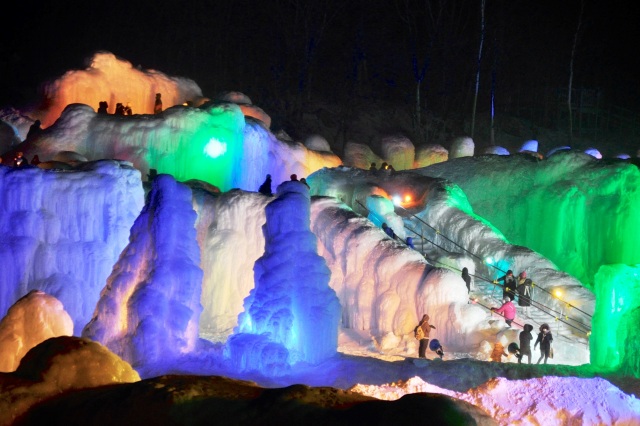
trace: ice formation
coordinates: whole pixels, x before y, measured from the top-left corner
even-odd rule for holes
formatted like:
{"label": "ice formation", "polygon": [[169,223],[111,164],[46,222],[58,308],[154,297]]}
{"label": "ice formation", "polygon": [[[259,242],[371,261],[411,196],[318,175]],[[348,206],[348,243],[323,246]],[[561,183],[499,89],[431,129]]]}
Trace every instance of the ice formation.
{"label": "ice formation", "polygon": [[96,387],[118,383],[130,383],[140,381],[140,376],[130,365],[96,342],[75,337],[63,336],[48,339],[28,352],[15,373],[21,379],[12,381],[12,385],[5,387],[0,395],[0,423],[11,424],[34,404],[70,390]]}
{"label": "ice formation", "polygon": [[414,166],[415,152],[415,148],[412,142],[405,135],[389,135],[381,138],[380,143],[380,150],[385,161],[393,166],[395,170],[401,170],[412,169]]}
{"label": "ice formation", "polygon": [[198,341],[202,271],[200,267],[200,250],[197,244],[195,227],[196,214],[192,207],[192,192],[188,187],[177,182],[169,175],[159,175],[154,181],[147,203],[131,229],[130,241],[117,262],[97,305],[93,318],[83,331],[83,336],[98,341],[133,365],[149,364],[169,362],[194,350]]}
{"label": "ice formation", "polygon": [[261,227],[265,224],[265,206],[274,199],[258,193],[234,190],[218,195],[210,194],[204,191],[194,190],[194,206],[199,215],[196,224],[199,245],[202,249],[201,264],[204,273],[201,302],[203,306],[200,322],[201,332],[211,339],[224,342],[237,324],[238,314],[242,311],[243,301],[254,287],[253,267],[255,262],[264,252],[265,242]]}
{"label": "ice formation", "polygon": [[475,144],[472,138],[468,137],[458,137],[453,140],[451,144],[451,148],[449,154],[449,158],[472,157],[475,151]]}
{"label": "ice formation", "polygon": [[448,150],[440,145],[434,144],[427,144],[416,148],[415,159],[415,163],[414,168],[418,168],[425,167],[430,165],[448,160],[449,156]]}
{"label": "ice formation", "polygon": [[590,340],[592,357],[591,363],[605,369],[618,370],[622,373],[635,377],[640,377],[640,360],[638,356],[640,341],[637,331],[637,327],[640,322],[640,265],[602,265],[595,277],[595,293],[597,298],[596,309],[593,319],[593,332]]}
{"label": "ice formation", "polygon": [[263,228],[265,239],[265,253],[254,265],[255,287],[245,301],[244,311],[239,317],[237,331],[227,341],[227,355],[239,369],[265,371],[274,374],[282,374],[288,366],[300,362],[315,364],[336,354],[340,305],[335,293],[329,286],[330,272],[324,260],[317,253],[315,236],[309,229],[310,210],[308,189],[301,182],[283,182],[277,189],[277,198],[266,206],[266,222]]}
{"label": "ice formation", "polygon": [[44,341],[53,337],[73,335],[73,321],[60,302],[52,296],[37,290],[33,290],[17,301],[9,310],[7,314],[0,322],[0,372],[7,372],[15,371],[24,355],[32,348]]}
{"label": "ice formation", "polygon": [[190,101],[196,101],[203,97],[201,90],[193,80],[180,77],[170,77],[156,70],[141,70],[134,68],[130,62],[119,58],[109,52],[99,52],[90,57],[87,69],[70,71],[45,85],[45,96],[49,101],[46,111],[32,113],[33,118],[40,118],[44,129],[54,123],[68,105],[76,103],[83,103],[97,109],[100,101],[107,101],[109,105],[109,113],[113,114],[117,103],[130,103],[135,114],[153,114],[155,93],[161,93],[164,109]]}
{"label": "ice formation", "polygon": [[[588,288],[592,288],[593,278],[601,264],[636,264],[640,257],[640,228],[640,172],[636,166],[624,162],[604,163],[582,153],[574,151],[562,151],[542,161],[526,156],[513,156],[509,158],[497,156],[457,159],[444,165],[438,164],[415,171],[423,175],[448,179],[464,191],[475,213],[489,221],[507,237],[509,242],[529,248],[552,260],[557,268],[575,277]],[[518,264],[515,269],[524,269],[528,264]],[[533,274],[534,282],[540,278]]]}
{"label": "ice formation", "polygon": [[142,208],[144,197],[139,172],[124,162],[106,160],[87,164],[74,172],[50,171],[34,167],[15,169],[0,164],[0,204],[4,210],[0,217],[0,256],[3,260],[0,272],[0,315],[4,316],[11,305],[32,290],[40,290],[60,300],[73,320],[75,332],[79,333],[91,316],[100,293],[120,253],[127,243],[129,229]]}

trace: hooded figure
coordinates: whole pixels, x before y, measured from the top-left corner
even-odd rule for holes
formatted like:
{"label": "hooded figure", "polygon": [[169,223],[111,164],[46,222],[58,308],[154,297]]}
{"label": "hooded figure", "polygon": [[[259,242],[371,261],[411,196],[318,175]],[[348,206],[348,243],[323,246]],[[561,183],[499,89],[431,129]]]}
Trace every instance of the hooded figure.
{"label": "hooded figure", "polygon": [[419,358],[426,358],[426,350],[429,345],[429,338],[431,329],[435,329],[435,327],[428,322],[430,317],[425,313],[419,323],[414,330],[415,337],[420,341],[419,350]]}
{"label": "hooded figure", "polygon": [[553,338],[548,324],[544,323],[539,328],[540,332],[534,345],[534,350],[540,343],[540,351],[541,355],[537,363],[538,365],[544,357],[544,364],[547,364],[547,360],[551,355],[551,345]]}
{"label": "hooded figure", "polygon": [[533,330],[533,326],[530,324],[524,324],[524,330],[519,334],[520,348],[520,354],[518,358],[518,363],[521,363],[523,356],[527,355],[528,359],[528,364],[531,364],[531,348],[530,343],[533,338],[531,332]]}

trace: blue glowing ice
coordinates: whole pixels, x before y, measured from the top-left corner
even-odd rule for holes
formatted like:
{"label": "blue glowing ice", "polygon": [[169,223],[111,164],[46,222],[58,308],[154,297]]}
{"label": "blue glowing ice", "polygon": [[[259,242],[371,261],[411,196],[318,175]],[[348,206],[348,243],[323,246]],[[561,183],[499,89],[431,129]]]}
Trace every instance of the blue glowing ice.
{"label": "blue glowing ice", "polygon": [[318,363],[336,353],[340,309],[340,304],[334,290],[329,287],[330,272],[324,259],[317,254],[317,238],[310,230],[310,200],[308,188],[300,182],[284,182],[277,189],[278,197],[266,207],[266,224],[262,227],[265,238],[265,254],[255,262],[254,271],[256,285],[244,302],[245,311],[239,316],[239,324],[234,335],[228,339],[226,354],[240,370],[258,370],[270,374],[281,374],[296,362]]}

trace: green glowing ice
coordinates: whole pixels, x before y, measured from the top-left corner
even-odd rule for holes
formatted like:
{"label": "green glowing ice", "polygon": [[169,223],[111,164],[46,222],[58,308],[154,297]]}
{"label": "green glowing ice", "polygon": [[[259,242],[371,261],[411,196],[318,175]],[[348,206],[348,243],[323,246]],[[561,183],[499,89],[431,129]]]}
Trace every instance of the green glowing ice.
{"label": "green glowing ice", "polygon": [[165,125],[158,129],[151,139],[154,143],[148,147],[147,163],[161,173],[172,174],[178,182],[194,179],[204,181],[216,186],[223,192],[233,188],[242,172],[244,115],[236,104],[217,104],[209,107],[168,110],[164,112]]}
{"label": "green glowing ice", "polygon": [[595,286],[596,304],[595,311],[592,321],[592,333],[590,339],[590,348],[591,364],[604,369],[619,370],[624,374],[640,377],[640,336],[638,332],[640,321],[640,265],[629,266],[620,264],[602,266],[595,276]]}

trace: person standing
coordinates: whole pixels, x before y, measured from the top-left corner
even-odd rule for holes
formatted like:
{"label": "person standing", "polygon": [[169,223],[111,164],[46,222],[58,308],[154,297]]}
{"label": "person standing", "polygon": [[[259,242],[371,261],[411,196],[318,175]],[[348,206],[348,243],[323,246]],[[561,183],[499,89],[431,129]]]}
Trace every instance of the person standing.
{"label": "person standing", "polygon": [[531,358],[532,356],[530,343],[533,338],[531,332],[533,330],[533,326],[530,324],[525,324],[524,329],[519,335],[520,349],[520,353],[518,357],[518,363],[520,364],[522,360],[522,357],[526,355],[528,358],[528,364],[531,364]]}
{"label": "person standing", "polygon": [[469,274],[468,269],[467,267],[463,267],[462,272],[462,277],[465,282],[466,286],[468,290],[468,294],[470,293],[471,281],[471,277]]}
{"label": "person standing", "polygon": [[430,317],[425,313],[419,323],[414,330],[414,335],[419,341],[419,358],[426,358],[426,351],[429,345],[429,338],[431,329],[435,329],[435,326],[429,324]]}
{"label": "person standing", "polygon": [[503,305],[499,308],[491,308],[491,311],[503,315],[508,326],[511,327],[511,322],[515,319],[516,313],[516,309],[511,300],[509,296],[505,296],[503,299]]}
{"label": "person standing", "polygon": [[500,280],[503,281],[503,297],[509,296],[511,300],[515,300],[515,295],[517,283],[514,275],[512,270],[508,270],[506,274],[498,279],[493,281],[494,284],[498,284]]}
{"label": "person standing", "polygon": [[262,194],[267,196],[271,196],[273,195],[271,186],[272,182],[271,175],[267,173],[265,180],[259,188],[258,192]]}
{"label": "person standing", "polygon": [[544,364],[547,364],[547,361],[550,356],[551,348],[551,344],[553,340],[552,334],[550,328],[548,324],[544,323],[539,328],[540,332],[534,345],[534,350],[540,343],[540,351],[541,355],[537,362],[538,365],[544,357]]}
{"label": "person standing", "polygon": [[161,96],[161,93],[156,93],[155,97],[154,110],[154,114],[162,113],[163,107]]}
{"label": "person standing", "polygon": [[531,298],[532,288],[533,284],[531,279],[526,278],[526,272],[522,272],[519,276],[518,284],[517,288],[518,298],[518,305],[523,308],[524,313],[529,317],[529,308],[531,305]]}

